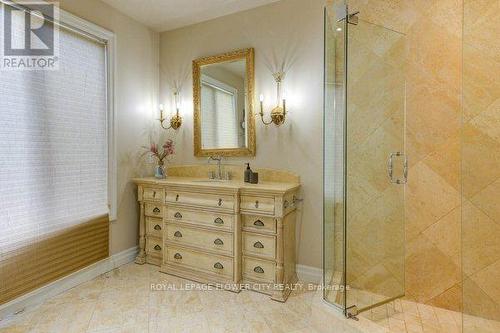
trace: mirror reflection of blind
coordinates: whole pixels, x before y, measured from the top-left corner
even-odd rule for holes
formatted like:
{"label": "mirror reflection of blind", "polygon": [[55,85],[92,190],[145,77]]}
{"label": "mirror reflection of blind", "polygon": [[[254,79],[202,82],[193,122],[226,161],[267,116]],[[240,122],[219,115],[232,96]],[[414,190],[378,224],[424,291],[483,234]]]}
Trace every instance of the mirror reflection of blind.
{"label": "mirror reflection of blind", "polygon": [[108,256],[109,232],[107,179],[108,175],[107,102],[106,46],[83,36],[61,28],[59,32],[59,70],[26,70],[0,71],[0,281],[0,303],[10,299]]}
{"label": "mirror reflection of blind", "polygon": [[236,148],[239,146],[238,141],[237,116],[236,111],[236,94],[208,83],[202,81],[201,90],[202,129],[202,140],[204,148]]}

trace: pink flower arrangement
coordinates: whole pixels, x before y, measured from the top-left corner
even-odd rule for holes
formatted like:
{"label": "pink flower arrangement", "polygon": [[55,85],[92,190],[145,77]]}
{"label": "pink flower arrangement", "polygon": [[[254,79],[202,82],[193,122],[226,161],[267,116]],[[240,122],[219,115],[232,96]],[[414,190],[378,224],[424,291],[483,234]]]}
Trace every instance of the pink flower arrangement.
{"label": "pink flower arrangement", "polygon": [[147,151],[144,153],[148,153],[155,158],[158,162],[158,164],[163,165],[165,158],[174,154],[175,154],[175,146],[174,142],[170,139],[164,143],[162,147],[164,151],[160,151],[159,146],[159,145],[155,143],[151,143],[150,147],[144,147]]}

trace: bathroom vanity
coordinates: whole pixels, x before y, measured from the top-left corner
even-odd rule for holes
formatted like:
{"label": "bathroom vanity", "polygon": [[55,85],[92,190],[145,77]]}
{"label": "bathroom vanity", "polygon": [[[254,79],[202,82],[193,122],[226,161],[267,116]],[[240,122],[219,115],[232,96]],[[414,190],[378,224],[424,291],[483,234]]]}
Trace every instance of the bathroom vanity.
{"label": "bathroom vanity", "polygon": [[242,182],[243,167],[225,166],[236,178],[232,180],[211,180],[206,178],[210,166],[170,167],[168,179],[142,178],[134,180],[138,187],[138,199],[140,206],[140,252],[135,263],[142,264],[147,263],[160,266],[160,271],[199,282],[217,285],[237,292],[242,288],[250,288],[270,295],[272,299],[285,302],[291,290],[287,287],[296,282],[295,261],[295,227],[297,198],[300,185],[299,177],[284,171],[260,169],[261,183],[256,185]]}

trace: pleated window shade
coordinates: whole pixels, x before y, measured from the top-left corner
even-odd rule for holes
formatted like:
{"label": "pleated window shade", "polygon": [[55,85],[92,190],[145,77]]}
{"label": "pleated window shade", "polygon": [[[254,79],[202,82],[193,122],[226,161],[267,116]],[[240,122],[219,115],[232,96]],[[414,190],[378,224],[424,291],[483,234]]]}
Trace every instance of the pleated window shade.
{"label": "pleated window shade", "polygon": [[202,81],[201,89],[202,131],[202,140],[204,149],[211,149],[223,147],[226,148],[239,148],[238,138],[237,105],[236,101],[237,89],[230,87],[226,90],[213,84]]}
{"label": "pleated window shade", "polygon": [[0,71],[0,304],[19,296],[108,256],[109,221],[108,216],[108,162],[106,45],[60,27],[59,36],[59,71]]}

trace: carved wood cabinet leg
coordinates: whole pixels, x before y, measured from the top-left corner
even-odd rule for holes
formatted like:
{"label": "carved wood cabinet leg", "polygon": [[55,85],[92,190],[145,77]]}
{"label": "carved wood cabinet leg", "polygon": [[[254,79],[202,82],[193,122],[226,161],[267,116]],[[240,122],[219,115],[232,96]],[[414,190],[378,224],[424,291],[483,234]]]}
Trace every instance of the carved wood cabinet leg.
{"label": "carved wood cabinet leg", "polygon": [[242,271],[241,273],[242,259],[241,249],[242,245],[241,242],[242,238],[241,227],[241,216],[236,214],[235,219],[235,224],[233,228],[234,246],[234,275],[233,279],[235,283],[234,291],[238,292],[242,290],[239,285],[241,281]]}
{"label": "carved wood cabinet leg", "polygon": [[144,203],[140,202],[140,211],[139,232],[139,253],[136,258],[135,261],[136,264],[144,264],[146,263],[145,242],[146,244],[145,235],[145,228],[144,207]]}
{"label": "carved wood cabinet leg", "polygon": [[276,283],[273,294],[271,298],[275,300],[282,301],[287,300],[283,298],[283,293],[285,280],[284,275],[284,259],[283,236],[283,218],[277,218],[276,221],[277,230],[276,237],[276,242],[277,246],[276,251],[276,277],[275,279]]}

